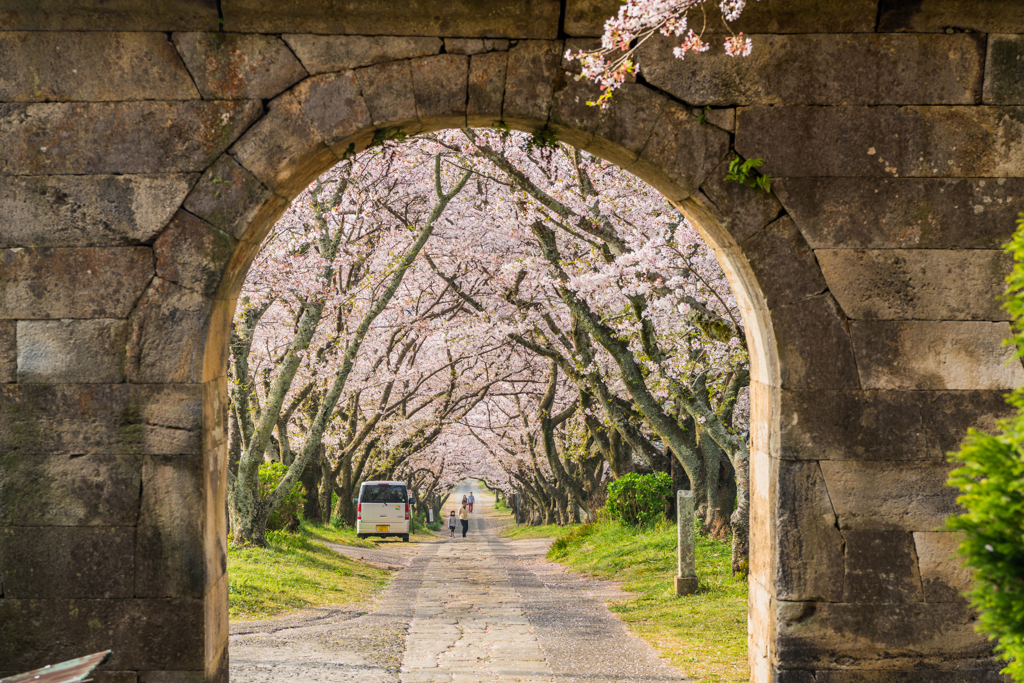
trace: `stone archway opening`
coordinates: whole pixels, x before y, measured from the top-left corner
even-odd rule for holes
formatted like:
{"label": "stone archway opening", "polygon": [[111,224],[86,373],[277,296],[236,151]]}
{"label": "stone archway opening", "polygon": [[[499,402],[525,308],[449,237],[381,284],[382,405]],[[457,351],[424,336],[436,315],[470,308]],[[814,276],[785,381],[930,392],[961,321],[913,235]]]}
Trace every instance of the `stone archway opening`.
{"label": "stone archway opening", "polygon": [[[246,133],[195,187],[191,211],[217,215],[217,205],[243,201],[238,217],[247,222],[216,294],[220,311],[210,328],[205,356],[225,364],[233,306],[251,260],[281,212],[308,183],[343,158],[400,133],[431,132],[458,125],[506,127],[531,133],[539,131],[617,164],[655,187],[699,230],[725,270],[741,309],[751,355],[751,664],[763,672],[769,661],[771,582],[767,574],[773,529],[767,521],[771,467],[766,460],[777,429],[778,365],[768,312],[758,281],[736,240],[757,232],[780,217],[781,205],[771,194],[759,194],[724,180],[730,149],[729,131],[702,124],[691,110],[639,87],[625,86],[618,107],[594,122],[594,111],[581,103],[585,88],[572,82],[557,97],[566,109],[559,124],[510,114],[509,107],[492,95],[492,105],[504,104],[500,113],[461,114],[472,108],[473,90],[462,100],[458,90],[445,102],[440,95],[446,85],[464,83],[475,57],[484,57],[481,78],[492,78],[493,51],[465,57],[447,55],[375,66],[372,74],[328,74],[307,79],[270,104],[268,116]],[[367,90],[366,80],[397,72],[410,76],[413,87],[404,110],[395,110],[394,92]],[[530,46],[524,59],[536,68],[537,53],[554,62],[552,46]],[[222,402],[210,404],[220,415],[207,414],[207,425],[224,425]],[[417,71],[431,75],[433,80],[417,85]],[[382,108],[390,118],[380,119],[372,113]],[[322,130],[337,131],[336,137],[323,137]]]}
{"label": "stone archway opening", "polygon": [[[398,137],[397,132],[399,128],[385,125],[377,129],[374,136],[379,139],[384,137],[385,134],[391,137]],[[240,276],[232,276],[231,281],[237,283],[240,288],[244,277]],[[717,180],[722,180],[721,184],[716,182],[716,186],[720,184],[723,188],[723,192],[733,192],[721,178]],[[429,130],[435,127],[439,129],[443,128],[444,123],[438,123],[433,126],[423,126],[424,129]],[[751,191],[749,197],[751,201],[757,201],[758,196]],[[744,198],[744,192],[736,192],[737,197]],[[313,173],[319,173],[321,169],[317,169],[310,172]],[[222,338],[219,343],[227,343],[227,340]],[[388,133],[382,133],[379,131],[391,131]],[[770,220],[776,216],[768,216]],[[437,259],[437,253],[433,256]],[[777,204],[775,210],[778,211]],[[386,479],[391,477],[382,477]],[[726,556],[728,555],[728,551],[726,551]],[[744,637],[747,632],[744,631]],[[237,297],[237,292],[234,298]],[[764,200],[765,198],[759,198]]]}

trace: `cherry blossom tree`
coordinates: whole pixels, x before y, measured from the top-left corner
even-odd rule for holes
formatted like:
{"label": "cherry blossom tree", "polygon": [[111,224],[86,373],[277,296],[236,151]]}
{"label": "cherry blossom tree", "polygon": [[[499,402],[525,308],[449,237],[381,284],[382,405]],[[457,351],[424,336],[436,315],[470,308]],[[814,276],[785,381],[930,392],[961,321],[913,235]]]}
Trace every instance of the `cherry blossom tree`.
{"label": "cherry blossom tree", "polygon": [[[742,572],[746,555],[746,461],[744,397],[749,378],[742,324],[722,271],[693,228],[653,189],[618,168],[574,149],[512,132],[463,130],[429,135],[353,158],[301,194],[258,262],[237,315],[233,362],[232,415],[239,435],[236,499],[246,456],[249,467],[267,457],[291,464],[296,478],[311,462],[325,502],[336,493],[335,517],[352,520],[351,496],[366,477],[407,479],[417,500],[438,510],[454,484],[467,477],[478,477],[500,490],[516,492],[536,521],[566,524],[599,508],[607,480],[638,469],[674,472],[678,485],[695,489],[705,526],[717,536],[733,535],[735,568]],[[324,235],[338,241],[332,259],[325,258]],[[306,323],[314,306],[322,306],[314,330]],[[248,500],[250,511],[274,503],[269,501]],[[244,517],[236,500],[232,514]]]}
{"label": "cherry blossom tree", "polygon": [[[706,52],[711,46],[703,38],[708,21],[706,6],[709,0],[624,0],[619,12],[605,23],[600,48],[593,50],[567,51],[565,57],[570,61],[577,59],[581,62],[582,76],[598,85],[603,93],[596,101],[587,103],[593,106],[607,107],[613,93],[628,77],[638,75],[640,68],[636,61],[636,51],[650,38],[659,34],[683,39],[673,51],[675,58],[682,59],[688,54]],[[724,40],[724,51],[731,56],[749,56],[752,50],[752,41],[741,33],[734,34],[727,24],[738,19],[745,8],[746,0],[720,0],[717,5],[729,34]]]}
{"label": "cherry blossom tree", "polygon": [[[292,488],[315,453],[334,417],[365,338],[392,298],[450,202],[465,186],[471,174],[464,172],[445,189],[445,174],[440,155],[435,155],[431,166],[407,160],[403,176],[394,176],[398,155],[386,151],[369,159],[368,169],[351,162],[335,169],[337,175],[328,193],[328,182],[319,180],[297,200],[253,279],[262,301],[243,296],[232,340],[232,405],[240,437],[240,457],[229,479],[229,508],[234,526],[234,543],[265,545],[265,520]],[[268,497],[261,499],[258,488],[258,471],[276,429],[281,452],[290,451],[289,420],[298,406],[316,391],[316,407],[304,432],[301,450],[293,458],[286,475]],[[267,343],[273,365],[265,365],[262,397],[248,359],[259,328],[273,334],[287,330],[278,344]],[[292,391],[329,306],[336,322],[305,367],[306,377],[297,393]],[[435,197],[429,204],[421,193],[407,193],[409,184],[423,183],[424,169],[429,167]],[[274,325],[256,326],[273,308],[281,313]]]}

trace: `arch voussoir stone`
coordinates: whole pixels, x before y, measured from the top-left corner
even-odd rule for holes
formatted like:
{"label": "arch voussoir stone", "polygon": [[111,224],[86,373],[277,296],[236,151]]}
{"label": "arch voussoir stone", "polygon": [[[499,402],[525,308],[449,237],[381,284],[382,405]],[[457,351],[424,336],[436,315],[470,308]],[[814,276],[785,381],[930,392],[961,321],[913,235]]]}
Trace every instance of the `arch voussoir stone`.
{"label": "arch voussoir stone", "polygon": [[335,154],[324,142],[306,115],[293,93],[287,92],[274,99],[269,105],[267,113],[232,146],[229,153],[269,189],[282,196],[292,197],[303,189],[324,169],[337,161]]}
{"label": "arch voussoir stone", "polygon": [[461,128],[466,126],[466,115],[469,61],[469,56],[445,54],[412,60],[410,64],[413,91],[416,104],[416,114],[420,121],[429,121],[432,128]]}

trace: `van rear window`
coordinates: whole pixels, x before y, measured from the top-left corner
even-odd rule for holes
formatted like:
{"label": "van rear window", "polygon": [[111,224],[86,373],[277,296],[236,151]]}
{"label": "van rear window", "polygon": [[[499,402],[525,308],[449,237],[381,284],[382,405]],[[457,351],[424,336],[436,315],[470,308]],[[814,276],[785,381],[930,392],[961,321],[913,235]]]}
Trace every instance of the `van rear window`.
{"label": "van rear window", "polygon": [[363,486],[360,501],[366,503],[406,503],[406,491],[405,486],[381,484],[371,484]]}

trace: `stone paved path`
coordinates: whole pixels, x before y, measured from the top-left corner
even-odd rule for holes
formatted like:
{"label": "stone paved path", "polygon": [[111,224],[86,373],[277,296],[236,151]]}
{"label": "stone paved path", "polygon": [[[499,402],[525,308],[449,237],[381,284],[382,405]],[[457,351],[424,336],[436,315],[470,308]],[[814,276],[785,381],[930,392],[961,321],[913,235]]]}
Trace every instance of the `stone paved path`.
{"label": "stone paved path", "polygon": [[[588,579],[544,560],[549,540],[509,541],[496,536],[507,521],[492,510],[493,498],[474,489],[478,501],[470,525],[470,537],[446,541],[428,562],[416,600],[400,676],[401,683],[489,683],[496,682],[563,683],[615,683],[686,680],[682,673],[663,662],[649,645],[628,633],[624,625],[607,610],[605,602],[623,595],[613,584]],[[451,497],[460,500],[466,485],[459,486]]]}
{"label": "stone paved path", "polygon": [[[617,683],[685,681],[683,674],[658,658],[653,648],[634,636],[605,608],[605,602],[624,596],[614,584],[586,578],[544,560],[549,540],[508,541],[496,535],[509,521],[492,509],[493,499],[472,486],[478,500],[467,538],[449,539],[446,533],[433,543],[387,545],[379,551],[364,552],[366,560],[402,568],[374,610],[367,614],[323,609],[280,620],[232,625],[231,674],[232,683],[280,680],[373,683]],[[451,495],[452,506],[470,487],[463,484]]]}

